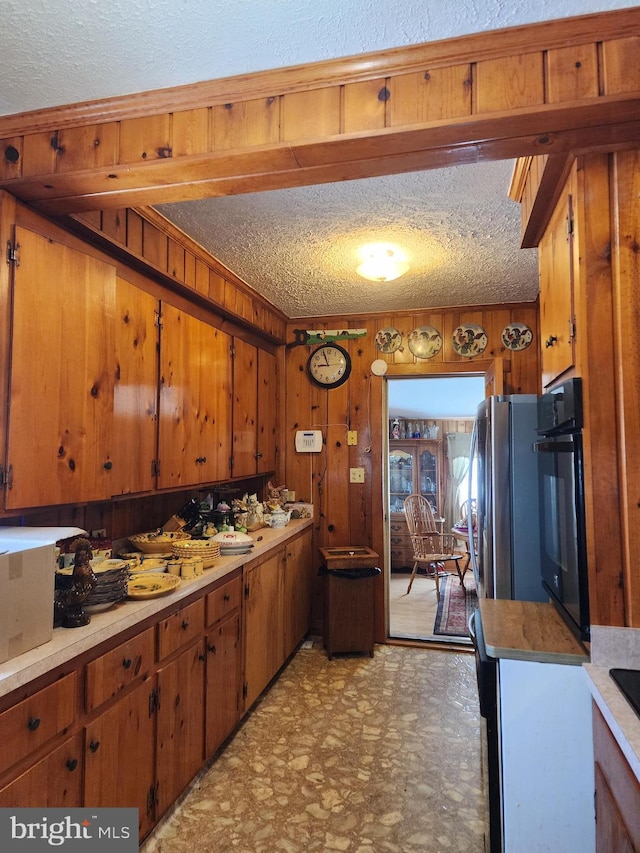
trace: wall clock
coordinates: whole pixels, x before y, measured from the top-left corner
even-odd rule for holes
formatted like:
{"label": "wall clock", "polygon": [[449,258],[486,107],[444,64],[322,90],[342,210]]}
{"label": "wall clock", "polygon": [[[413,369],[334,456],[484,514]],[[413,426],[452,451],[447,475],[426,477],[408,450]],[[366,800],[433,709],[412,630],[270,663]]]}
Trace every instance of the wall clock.
{"label": "wall clock", "polygon": [[332,343],[320,346],[310,354],[307,363],[307,369],[309,377],[316,385],[327,389],[339,387],[346,382],[350,374],[352,365],[349,353],[337,344]]}

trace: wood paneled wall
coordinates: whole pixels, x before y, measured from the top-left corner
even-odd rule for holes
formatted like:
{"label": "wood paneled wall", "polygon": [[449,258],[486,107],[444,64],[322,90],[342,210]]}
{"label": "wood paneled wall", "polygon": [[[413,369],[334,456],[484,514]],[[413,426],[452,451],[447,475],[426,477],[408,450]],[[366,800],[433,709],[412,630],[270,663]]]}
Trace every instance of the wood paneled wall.
{"label": "wood paneled wall", "polygon": [[[281,414],[284,467],[282,474],[287,486],[295,491],[298,499],[311,500],[316,506],[316,524],[314,530],[315,557],[320,565],[317,548],[349,544],[370,546],[385,559],[383,478],[388,422],[385,407],[385,378],[371,374],[371,363],[379,358],[387,362],[389,374],[419,376],[465,373],[483,374],[496,359],[505,359],[505,393],[540,393],[538,314],[537,304],[515,304],[510,306],[463,309],[447,309],[383,316],[313,318],[305,322],[308,329],[367,329],[366,337],[340,342],[351,355],[353,368],[350,380],[336,390],[319,389],[311,383],[306,372],[306,362],[314,347],[302,345],[286,347],[284,357],[284,381]],[[476,322],[487,330],[488,345],[482,357],[468,359],[456,354],[450,341],[453,331],[462,322]],[[433,359],[423,360],[414,357],[406,344],[406,335],[421,325],[432,325],[442,333],[443,347]],[[501,331],[510,322],[524,322],[535,332],[532,344],[521,352],[506,351],[501,339]],[[294,441],[296,429],[320,428],[324,437],[323,451],[318,454],[296,454]],[[404,345],[393,354],[383,355],[376,349],[374,337],[377,331],[387,327],[397,328],[405,338]],[[386,639],[384,577],[378,584],[376,603],[376,635],[378,642]],[[349,470],[352,466],[365,468],[365,484],[349,484]],[[358,446],[347,446],[347,430],[357,430]],[[304,325],[299,321],[288,325],[287,341],[295,341],[294,329]],[[316,614],[320,605],[317,588]]]}

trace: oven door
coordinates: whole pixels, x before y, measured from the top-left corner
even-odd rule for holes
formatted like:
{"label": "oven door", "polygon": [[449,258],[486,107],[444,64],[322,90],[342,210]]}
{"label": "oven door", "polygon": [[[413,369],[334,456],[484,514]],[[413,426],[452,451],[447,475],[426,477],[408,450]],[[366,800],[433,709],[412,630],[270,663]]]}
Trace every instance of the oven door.
{"label": "oven door", "polygon": [[501,798],[501,770],[498,689],[498,661],[487,653],[482,627],[480,612],[476,608],[469,619],[469,633],[474,647],[480,711],[481,745],[481,766],[483,790],[486,808],[485,822],[488,829],[488,840],[485,848],[488,853],[502,853]]}
{"label": "oven door", "polygon": [[542,575],[544,587],[560,608],[560,612],[580,635],[582,639],[588,639],[589,623],[588,586],[586,558],[582,437],[581,432],[546,438],[535,443],[535,449],[538,454],[539,465],[541,505]]}

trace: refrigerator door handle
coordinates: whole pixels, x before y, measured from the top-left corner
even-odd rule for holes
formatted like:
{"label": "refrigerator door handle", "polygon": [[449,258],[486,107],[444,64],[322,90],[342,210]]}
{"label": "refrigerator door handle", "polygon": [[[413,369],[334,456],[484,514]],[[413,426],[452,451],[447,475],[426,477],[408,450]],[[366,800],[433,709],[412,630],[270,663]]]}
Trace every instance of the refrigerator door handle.
{"label": "refrigerator door handle", "polygon": [[562,441],[540,441],[534,442],[533,448],[535,453],[574,453],[576,448],[572,437],[564,437]]}

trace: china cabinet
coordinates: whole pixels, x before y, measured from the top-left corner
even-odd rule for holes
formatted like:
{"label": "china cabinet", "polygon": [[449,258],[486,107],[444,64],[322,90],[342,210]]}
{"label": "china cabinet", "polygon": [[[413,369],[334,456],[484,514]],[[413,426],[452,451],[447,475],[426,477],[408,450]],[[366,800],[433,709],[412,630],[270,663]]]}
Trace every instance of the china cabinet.
{"label": "china cabinet", "polygon": [[390,440],[388,461],[390,525],[391,567],[397,569],[412,565],[413,552],[404,514],[404,500],[410,494],[422,494],[430,503],[437,519],[442,508],[442,441],[427,439],[403,440]]}

